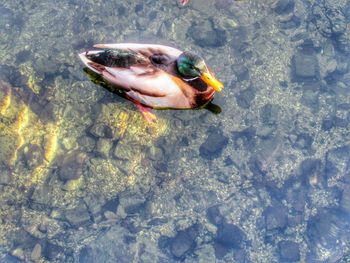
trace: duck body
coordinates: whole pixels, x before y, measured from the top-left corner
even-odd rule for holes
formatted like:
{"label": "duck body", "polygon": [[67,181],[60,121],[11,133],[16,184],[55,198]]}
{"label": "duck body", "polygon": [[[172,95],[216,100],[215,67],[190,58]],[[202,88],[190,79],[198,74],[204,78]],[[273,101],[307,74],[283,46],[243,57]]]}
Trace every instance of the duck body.
{"label": "duck body", "polygon": [[[216,90],[221,90],[222,84],[216,80],[213,74],[199,57],[195,56],[188,59],[187,57],[192,55],[172,47],[162,45],[146,44],[125,43],[121,44],[100,44],[94,45],[94,49],[79,54],[80,58],[86,67],[99,75],[108,83],[125,92],[127,98],[152,108],[164,108],[185,109],[196,108],[202,106],[211,101]],[[199,72],[200,70],[195,66],[196,72],[191,72],[187,62],[194,64],[192,60],[196,60],[205,72],[206,78],[203,78]]]}

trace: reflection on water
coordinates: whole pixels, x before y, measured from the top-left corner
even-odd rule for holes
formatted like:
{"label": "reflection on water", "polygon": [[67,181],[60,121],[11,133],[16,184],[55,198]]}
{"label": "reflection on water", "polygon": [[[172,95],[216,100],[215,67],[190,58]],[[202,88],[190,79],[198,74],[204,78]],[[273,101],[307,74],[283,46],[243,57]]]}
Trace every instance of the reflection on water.
{"label": "reflection on water", "polygon": [[[345,0],[306,1],[302,0],[235,1],[231,0],[202,1],[194,0],[184,7],[173,1],[107,1],[73,0],[58,4],[54,1],[5,1],[0,6],[0,262],[314,262],[348,262],[350,253],[350,85],[350,3]],[[179,111],[157,111],[158,122],[149,125],[130,102],[100,86],[85,74],[77,54],[97,43],[126,42],[130,41],[171,45],[200,54],[224,83],[226,89],[206,109]]]}

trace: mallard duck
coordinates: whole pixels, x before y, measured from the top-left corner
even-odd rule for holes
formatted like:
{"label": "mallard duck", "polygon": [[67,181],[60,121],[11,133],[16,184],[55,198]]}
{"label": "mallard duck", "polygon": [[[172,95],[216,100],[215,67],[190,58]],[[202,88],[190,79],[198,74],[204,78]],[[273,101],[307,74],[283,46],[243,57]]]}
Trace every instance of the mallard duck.
{"label": "mallard duck", "polygon": [[117,87],[125,92],[127,98],[133,101],[140,109],[143,113],[149,112],[144,106],[157,109],[162,108],[185,109],[196,108],[204,105],[211,101],[215,92],[223,90],[223,84],[217,80],[213,73],[206,65],[202,58],[190,52],[182,51],[172,47],[162,45],[148,44],[122,43],[124,44],[100,44],[94,45],[94,49],[79,54],[80,58],[87,68],[98,74],[107,82]]}

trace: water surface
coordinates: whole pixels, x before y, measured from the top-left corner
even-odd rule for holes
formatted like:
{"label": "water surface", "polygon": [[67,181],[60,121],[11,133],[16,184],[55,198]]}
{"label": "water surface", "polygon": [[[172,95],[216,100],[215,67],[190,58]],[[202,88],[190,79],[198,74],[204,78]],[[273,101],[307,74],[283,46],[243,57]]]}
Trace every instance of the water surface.
{"label": "water surface", "polygon": [[[269,0],[265,1],[193,0],[186,7],[180,7],[175,0],[157,1],[103,1],[81,0],[60,1],[3,0],[0,6],[0,262],[319,262],[347,262],[350,252],[350,24],[350,2],[344,1]],[[135,42],[164,44],[201,54],[226,87],[212,102],[222,111],[216,114],[206,109],[179,111],[170,110],[156,111],[158,122],[148,125],[132,103],[110,92],[91,80],[85,73],[77,55],[94,43]]]}

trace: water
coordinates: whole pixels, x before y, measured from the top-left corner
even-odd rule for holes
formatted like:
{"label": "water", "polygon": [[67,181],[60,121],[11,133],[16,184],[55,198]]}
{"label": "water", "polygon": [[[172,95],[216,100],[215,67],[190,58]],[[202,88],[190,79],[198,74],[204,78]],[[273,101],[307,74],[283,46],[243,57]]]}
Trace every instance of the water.
{"label": "water", "polygon": [[[348,262],[350,251],[350,64],[350,1],[316,1],[292,0],[244,1],[222,0],[210,1],[192,0],[188,6],[181,7],[174,1],[98,1],[82,0],[60,1],[5,1],[0,2],[0,203],[0,262],[306,262]],[[147,125],[133,104],[91,81],[85,73],[77,55],[97,43],[132,42],[167,44],[201,54],[225,86],[224,91],[213,100],[215,114],[207,109],[180,111],[169,110],[155,111],[159,122]]]}

